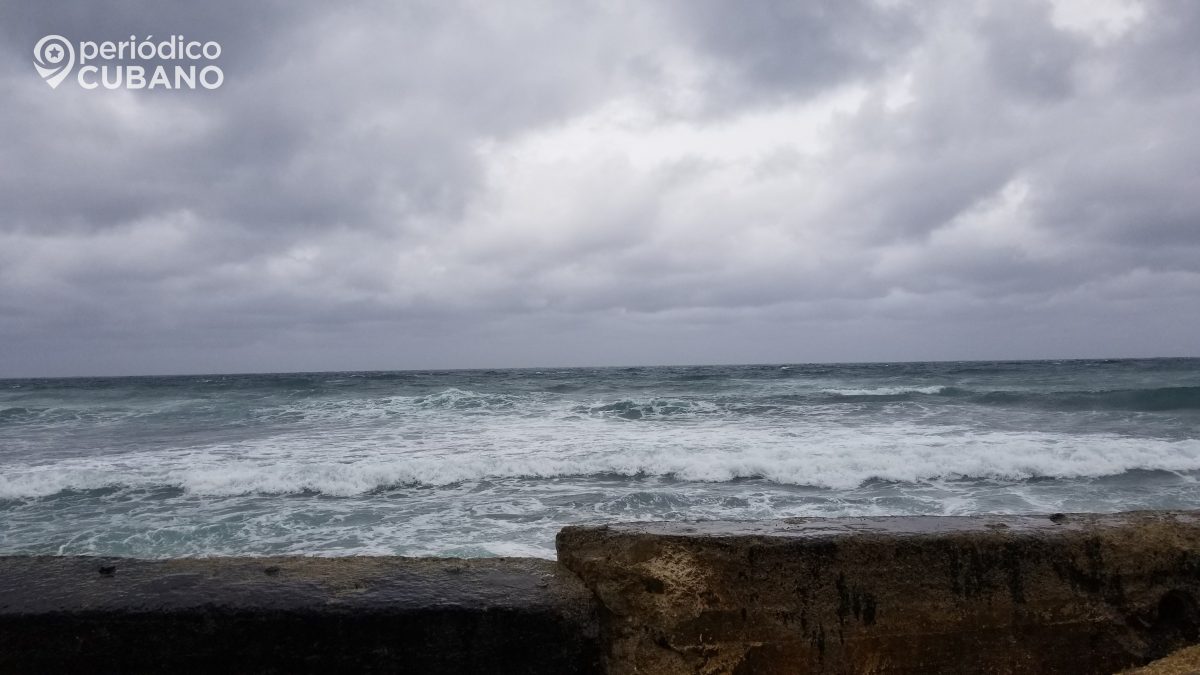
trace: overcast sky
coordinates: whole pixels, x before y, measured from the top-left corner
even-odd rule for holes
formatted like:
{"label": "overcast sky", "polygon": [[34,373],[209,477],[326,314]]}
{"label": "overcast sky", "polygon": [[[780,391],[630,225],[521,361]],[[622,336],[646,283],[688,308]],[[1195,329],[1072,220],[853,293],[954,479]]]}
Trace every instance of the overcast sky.
{"label": "overcast sky", "polygon": [[[0,376],[470,367],[1200,355],[1200,3],[1193,0],[927,0],[530,2],[2,2],[0,9]],[[52,90],[33,68],[33,45],[50,32],[78,41],[173,35],[221,42],[224,85],[212,91],[84,91],[71,80]]]}

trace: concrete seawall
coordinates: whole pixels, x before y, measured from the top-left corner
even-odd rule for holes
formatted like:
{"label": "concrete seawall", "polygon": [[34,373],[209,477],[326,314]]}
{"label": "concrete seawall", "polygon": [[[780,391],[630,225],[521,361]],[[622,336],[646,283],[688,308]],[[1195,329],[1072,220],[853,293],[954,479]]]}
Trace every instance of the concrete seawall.
{"label": "concrete seawall", "polygon": [[560,562],[579,575],[605,608],[604,630],[612,673],[1111,673],[1154,659],[1200,638],[1200,520],[1195,513],[1156,513],[1105,515],[809,519],[753,523],[667,523],[565,528],[558,537]]}
{"label": "concrete seawall", "polygon": [[578,674],[601,672],[595,601],[577,579],[550,561],[529,559],[297,558],[238,558],[158,561],[88,558],[0,557],[0,673],[156,672],[271,673],[326,672]]}
{"label": "concrete seawall", "polygon": [[492,673],[1109,673],[1140,666],[1200,639],[1200,513],[1147,512],[1110,515],[804,519],[764,522],[653,523],[565,528],[558,537],[559,563],[533,559],[248,558],[154,561],[92,558],[0,557],[0,672],[331,672]]}

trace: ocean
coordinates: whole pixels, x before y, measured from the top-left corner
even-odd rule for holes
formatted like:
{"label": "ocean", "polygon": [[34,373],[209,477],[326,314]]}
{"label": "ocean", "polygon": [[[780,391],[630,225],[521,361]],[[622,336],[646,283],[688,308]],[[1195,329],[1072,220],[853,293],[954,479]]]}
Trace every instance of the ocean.
{"label": "ocean", "polygon": [[1200,507],[1200,359],[1153,359],[475,370],[0,380],[0,554],[92,554],[150,558],[223,555],[333,555],[554,556],[554,535],[565,524],[624,521],[906,514],[1038,513]]}

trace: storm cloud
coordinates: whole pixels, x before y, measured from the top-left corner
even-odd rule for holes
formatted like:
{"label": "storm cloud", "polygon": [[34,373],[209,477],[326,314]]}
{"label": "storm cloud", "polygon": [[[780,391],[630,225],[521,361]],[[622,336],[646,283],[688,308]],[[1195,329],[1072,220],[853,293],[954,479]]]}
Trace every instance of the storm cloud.
{"label": "storm cloud", "polygon": [[[84,2],[0,4],[0,376],[460,367],[1200,355],[1200,4],[1186,0],[1086,0],[543,3],[539,2],[182,3]],[[32,46],[51,32],[76,41],[174,35],[221,42],[224,84],[216,90],[177,91],[50,89],[33,70]]]}

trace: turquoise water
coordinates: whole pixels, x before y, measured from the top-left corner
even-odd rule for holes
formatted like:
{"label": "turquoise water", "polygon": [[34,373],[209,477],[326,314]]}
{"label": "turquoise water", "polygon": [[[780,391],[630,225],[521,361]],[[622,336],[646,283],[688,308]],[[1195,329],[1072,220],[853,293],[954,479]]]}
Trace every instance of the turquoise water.
{"label": "turquoise water", "polygon": [[809,515],[1018,513],[1200,507],[1200,359],[550,369],[0,380],[0,553],[97,554],[139,556],[298,554],[523,555],[553,556],[553,534],[566,523],[705,518],[751,519]]}

